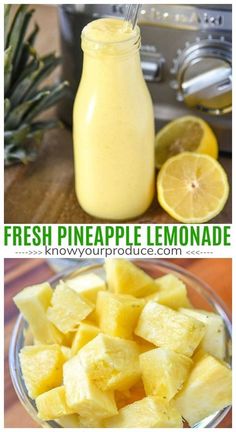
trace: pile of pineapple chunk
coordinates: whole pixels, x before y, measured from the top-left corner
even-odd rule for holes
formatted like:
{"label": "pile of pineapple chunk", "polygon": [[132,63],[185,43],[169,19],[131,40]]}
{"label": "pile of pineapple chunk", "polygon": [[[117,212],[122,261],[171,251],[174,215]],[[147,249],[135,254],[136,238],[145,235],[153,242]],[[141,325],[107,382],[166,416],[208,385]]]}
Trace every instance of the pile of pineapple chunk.
{"label": "pile of pineapple chunk", "polygon": [[46,283],[25,288],[14,297],[14,301],[28,323],[33,336],[34,344],[21,348],[20,357],[21,370],[29,396],[35,400],[39,419],[46,421],[55,420],[65,427],[146,428],[181,428],[184,419],[191,427],[206,417],[231,404],[231,370],[224,360],[226,346],[224,324],[219,315],[193,308],[188,298],[186,287],[182,280],[170,273],[155,280],[128,260],[110,259],[105,262],[106,281],[95,273],[85,273],[59,283],[54,290]]}

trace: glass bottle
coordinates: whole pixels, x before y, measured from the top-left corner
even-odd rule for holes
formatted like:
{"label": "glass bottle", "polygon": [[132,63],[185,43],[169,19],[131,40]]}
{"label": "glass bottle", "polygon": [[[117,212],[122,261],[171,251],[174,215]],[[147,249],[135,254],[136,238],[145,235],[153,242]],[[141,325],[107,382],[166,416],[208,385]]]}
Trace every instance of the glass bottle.
{"label": "glass bottle", "polygon": [[146,211],[152,201],[154,193],[154,116],[151,98],[142,74],[139,52],[140,44],[140,33],[137,25],[134,29],[122,20],[105,18],[90,22],[82,31],[82,47],[84,55],[82,78],[76,96],[73,113],[73,132],[75,171],[76,193],[80,204],[87,213],[99,218],[115,220],[125,220],[139,216]]}

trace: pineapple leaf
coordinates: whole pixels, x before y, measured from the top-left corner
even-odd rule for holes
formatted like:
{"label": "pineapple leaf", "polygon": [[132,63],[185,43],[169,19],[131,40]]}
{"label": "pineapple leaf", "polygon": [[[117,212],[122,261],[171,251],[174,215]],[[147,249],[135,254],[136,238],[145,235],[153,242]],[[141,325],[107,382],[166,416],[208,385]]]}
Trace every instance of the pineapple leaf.
{"label": "pineapple leaf", "polygon": [[8,23],[10,11],[11,9],[11,5],[7,4],[5,4],[4,7],[4,46],[6,49],[7,35]]}
{"label": "pineapple leaf", "polygon": [[45,121],[41,121],[35,122],[31,124],[31,129],[32,133],[37,130],[43,130],[41,129],[47,130],[52,129],[58,127],[63,127],[63,123],[56,119],[52,119]]}
{"label": "pineapple leaf", "polygon": [[11,102],[13,106],[17,105],[23,99],[28,99],[32,97],[37,93],[37,89],[40,82],[52,72],[59,63],[60,59],[56,58],[53,53],[42,58],[33,60],[22,72],[18,79],[15,83],[13,87],[12,92],[10,96]]}
{"label": "pineapple leaf", "polygon": [[35,93],[37,90],[38,86],[42,80],[52,73],[55,68],[60,64],[61,60],[61,59],[57,57],[56,58],[54,54],[50,54],[50,55],[40,58],[41,62],[42,60],[43,66],[40,72],[32,84],[27,94],[27,97],[32,97]]}
{"label": "pineapple leaf", "polygon": [[26,96],[26,94],[31,87],[34,82],[37,78],[43,68],[43,64],[41,61],[38,65],[37,69],[35,71],[35,67],[31,68],[34,69],[26,75],[23,79],[18,82],[16,82],[12,90],[12,92],[10,96],[11,103],[13,107],[17,106]]}
{"label": "pineapple leaf", "polygon": [[30,132],[27,136],[27,138],[33,140],[38,146],[42,140],[44,133],[44,131],[39,129],[34,132]]}
{"label": "pineapple leaf", "polygon": [[48,90],[48,92],[47,96],[43,99],[29,111],[24,120],[28,122],[33,121],[31,120],[43,111],[49,108],[55,104],[62,96],[62,94],[65,90],[68,85],[68,82],[64,82],[51,88],[51,91]]}
{"label": "pineapple leaf", "polygon": [[6,131],[4,133],[4,141],[5,147],[9,147],[9,145],[13,145],[14,147],[17,145],[22,143],[26,138],[30,130],[30,126],[24,124],[17,129],[18,130]]}
{"label": "pineapple leaf", "polygon": [[5,165],[8,166],[18,163],[20,161],[24,164],[26,164],[35,160],[37,156],[37,152],[35,148],[33,148],[15,147],[14,145],[10,145],[4,148],[4,155]]}
{"label": "pineapple leaf", "polygon": [[6,46],[12,46],[13,68],[13,82],[14,80],[14,76],[17,70],[17,67],[19,63],[24,45],[24,37],[27,30],[29,22],[34,12],[34,10],[27,11],[27,5],[21,5],[18,9],[12,22],[10,30],[8,34],[6,42]]}
{"label": "pineapple leaf", "polygon": [[39,93],[33,98],[34,99],[24,101],[24,102],[18,105],[13,109],[11,111],[6,120],[5,125],[6,129],[16,129],[24,119],[24,116],[27,117],[27,112],[29,112],[33,111],[34,107],[35,106],[39,105],[42,100],[46,98],[49,93],[48,91],[43,91]]}
{"label": "pineapple leaf", "polygon": [[12,52],[12,48],[11,46],[7,48],[4,52],[4,73],[7,73],[8,68],[11,66]]}
{"label": "pineapple leaf", "polygon": [[10,100],[8,99],[4,99],[4,119],[6,118],[9,112],[11,107]]}
{"label": "pineapple leaf", "polygon": [[25,19],[25,15],[27,10],[27,5],[20,5],[15,15],[10,28],[7,38],[6,42],[6,46],[12,46],[13,52],[13,58],[14,58],[16,50],[20,41],[21,34],[21,30]]}
{"label": "pineapple leaf", "polygon": [[34,28],[34,29],[29,36],[27,40],[27,44],[32,45],[34,45],[35,40],[37,35],[39,31],[39,27],[37,23],[35,23]]}
{"label": "pineapple leaf", "polygon": [[[11,27],[9,31],[6,35],[6,45],[7,51],[11,46],[11,70],[7,78],[7,83],[5,83],[4,89],[7,91],[11,83],[14,74],[16,70],[15,63],[21,54],[21,47],[25,32],[32,14],[32,11],[26,12],[27,8],[27,5],[21,5],[18,9],[12,22]],[[7,10],[9,15],[10,10]],[[8,22],[8,18],[6,21]]]}
{"label": "pineapple leaf", "polygon": [[8,89],[10,85],[12,72],[12,65],[11,61],[12,57],[12,47],[9,47],[5,50],[4,55],[4,94],[6,95]]}
{"label": "pineapple leaf", "polygon": [[13,81],[15,77],[15,74],[17,78],[17,74],[18,66],[21,60],[21,56],[24,48],[24,44],[23,42],[25,34],[28,28],[28,25],[32,16],[32,15],[34,12],[32,9],[25,14],[20,33],[19,41],[17,46],[15,50],[14,57],[14,61],[13,59],[14,64],[13,69]]}
{"label": "pineapple leaf", "polygon": [[34,56],[32,60],[22,69],[18,79],[17,80],[14,84],[14,86],[12,86],[11,91],[9,96],[12,97],[14,97],[14,92],[18,93],[17,92],[18,86],[22,83],[25,78],[30,76],[33,72],[43,67],[42,62],[41,63],[37,56],[38,55]]}
{"label": "pineapple leaf", "polygon": [[44,121],[40,121],[32,123],[31,126],[30,130],[27,136],[30,139],[35,139],[35,135],[36,136],[38,137],[38,133],[41,132],[43,135],[45,131],[56,128],[62,128],[64,127],[63,123],[56,119],[49,119],[51,120]]}
{"label": "pineapple leaf", "polygon": [[24,70],[27,63],[29,61],[31,56],[32,56],[35,58],[37,58],[37,53],[33,46],[37,35],[39,30],[39,27],[36,23],[34,29],[32,32],[25,43],[24,44],[21,56],[21,58],[18,65],[18,69],[23,71]]}
{"label": "pineapple leaf", "polygon": [[52,119],[52,120],[37,122],[31,124],[31,126],[30,130],[27,135],[27,138],[32,140],[36,140],[38,144],[41,140],[45,131],[48,130],[59,127],[63,127],[63,124],[59,121],[55,119]]}
{"label": "pineapple leaf", "polygon": [[4,28],[5,32],[4,39],[5,46],[4,59],[4,116],[5,122],[4,145],[5,150],[4,157],[6,166],[22,161],[24,163],[35,159],[38,149],[38,145],[42,138],[45,131],[52,128],[60,126],[61,123],[53,119],[45,121],[40,121],[34,120],[36,116],[56,103],[62,96],[67,85],[66,82],[48,88],[41,85],[42,81],[49,76],[60,63],[60,59],[53,53],[40,57],[34,47],[34,45],[39,29],[37,23],[29,34],[28,27],[34,11],[27,5],[21,4],[16,11],[11,21],[11,5],[6,5],[4,11]]}

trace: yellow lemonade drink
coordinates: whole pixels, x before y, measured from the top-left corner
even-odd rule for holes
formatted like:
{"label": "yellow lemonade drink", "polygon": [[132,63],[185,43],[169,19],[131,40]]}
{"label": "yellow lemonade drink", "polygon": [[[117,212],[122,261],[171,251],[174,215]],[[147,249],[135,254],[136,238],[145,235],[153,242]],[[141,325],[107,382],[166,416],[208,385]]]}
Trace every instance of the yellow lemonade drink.
{"label": "yellow lemonade drink", "polygon": [[133,30],[130,24],[118,19],[104,18],[91,22],[82,31],[82,47],[84,54],[83,73],[74,104],[73,121],[73,131],[76,193],[81,206],[88,213],[94,216],[106,219],[123,220],[136,217],[144,212],[148,208],[152,201],[154,193],[154,119],[152,103],[141,69],[139,53],[140,41],[140,33],[137,25]]}

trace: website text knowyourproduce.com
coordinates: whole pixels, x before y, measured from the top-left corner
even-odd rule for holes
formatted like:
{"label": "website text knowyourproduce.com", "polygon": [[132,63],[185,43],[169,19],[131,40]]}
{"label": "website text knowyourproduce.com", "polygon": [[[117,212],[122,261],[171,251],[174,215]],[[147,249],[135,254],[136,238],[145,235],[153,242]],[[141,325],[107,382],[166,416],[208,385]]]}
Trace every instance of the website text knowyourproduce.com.
{"label": "website text knowyourproduce.com", "polygon": [[60,247],[50,247],[46,246],[44,252],[46,256],[64,256],[66,255],[81,258],[90,256],[91,257],[98,256],[104,258],[111,256],[144,256],[148,257],[161,256],[182,256],[182,249],[175,247],[138,247],[133,246],[125,247],[87,247],[66,248]]}

